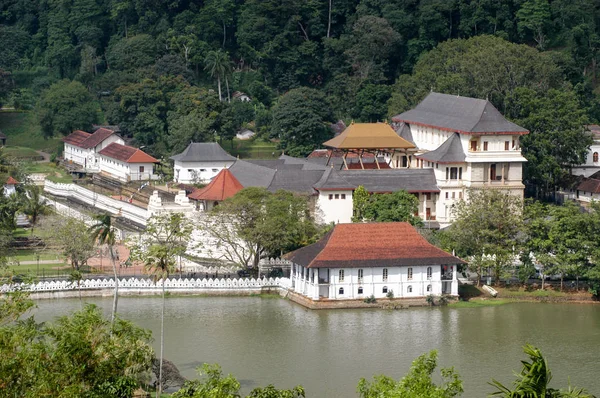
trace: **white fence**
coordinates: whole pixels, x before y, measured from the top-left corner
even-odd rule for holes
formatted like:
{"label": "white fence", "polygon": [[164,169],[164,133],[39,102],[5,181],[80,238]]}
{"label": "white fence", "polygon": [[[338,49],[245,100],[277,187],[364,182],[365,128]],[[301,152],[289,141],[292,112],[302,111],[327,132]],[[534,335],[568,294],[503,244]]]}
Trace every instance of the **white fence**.
{"label": "white fence", "polygon": [[129,203],[125,202],[102,195],[80,186],[73,184],[56,183],[46,180],[44,187],[44,191],[52,194],[56,196],[71,198],[78,200],[89,205],[116,215],[121,216],[137,223],[145,226],[149,215],[147,210]]}
{"label": "white fence", "polygon": [[[213,289],[226,290],[234,290],[255,289],[267,287],[282,288],[288,288],[291,286],[289,278],[234,279],[186,279],[171,279],[167,278],[164,282],[166,290],[209,290]],[[30,284],[20,283],[0,286],[0,293],[5,293],[17,290],[33,292],[51,292],[62,291],[111,289],[115,287],[114,279],[83,279],[78,287],[77,282],[63,281],[47,281]],[[119,291],[136,290],[161,290],[163,281],[161,280],[155,282],[149,279],[124,278],[119,280]]]}

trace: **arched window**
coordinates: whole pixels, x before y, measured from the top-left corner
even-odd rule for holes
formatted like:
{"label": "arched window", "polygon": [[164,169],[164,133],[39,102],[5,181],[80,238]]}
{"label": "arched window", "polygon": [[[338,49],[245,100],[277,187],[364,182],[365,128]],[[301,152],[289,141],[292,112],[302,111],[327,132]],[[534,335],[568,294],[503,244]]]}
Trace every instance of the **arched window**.
{"label": "arched window", "polygon": [[339,289],[339,295],[343,295],[344,293],[344,289],[345,288],[341,287]]}
{"label": "arched window", "polygon": [[342,269],[343,270],[339,270],[339,282],[344,282],[344,270]]}
{"label": "arched window", "polygon": [[407,278],[408,280],[412,280],[413,276],[413,271],[412,267],[409,267],[407,270],[408,275]]}
{"label": "arched window", "polygon": [[599,161],[599,156],[598,152],[594,152],[593,155],[593,162],[596,163]]}
{"label": "arched window", "polygon": [[427,279],[431,279],[432,277],[432,267],[428,267],[427,270]]}
{"label": "arched window", "polygon": [[384,282],[388,280],[388,270],[389,269],[385,268],[383,270],[383,280]]}
{"label": "arched window", "polygon": [[361,295],[363,294],[363,287],[358,287],[358,294]]}
{"label": "arched window", "polygon": [[432,285],[427,285],[427,292],[431,292],[432,290]]}
{"label": "arched window", "polygon": [[387,292],[388,294],[388,288],[387,286],[383,286],[382,291],[382,293],[386,294]]}
{"label": "arched window", "polygon": [[412,293],[412,287],[410,284],[407,288],[407,291],[408,293]]}
{"label": "arched window", "polygon": [[358,281],[361,282],[362,282],[363,278],[363,269],[358,269]]}

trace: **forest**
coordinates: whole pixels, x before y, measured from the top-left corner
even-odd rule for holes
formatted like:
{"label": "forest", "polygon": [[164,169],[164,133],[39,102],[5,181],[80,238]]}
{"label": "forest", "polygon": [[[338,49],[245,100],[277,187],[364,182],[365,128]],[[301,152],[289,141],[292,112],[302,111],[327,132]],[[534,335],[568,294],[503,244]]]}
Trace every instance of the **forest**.
{"label": "forest", "polygon": [[[600,120],[600,92],[598,88],[598,62],[600,58],[600,2],[593,0],[305,0],[5,0],[0,5],[0,104],[36,114],[45,137],[58,136],[99,123],[119,125],[124,135],[156,156],[167,157],[182,150],[191,141],[230,140],[241,127],[249,127],[266,139],[275,139],[282,150],[294,156],[304,156],[333,134],[327,124],[338,120],[383,121],[415,105],[430,91],[489,99],[505,116],[531,131],[521,142],[528,161],[525,178],[528,186],[545,192],[564,182],[570,166],[582,163],[591,140],[583,126]],[[252,100],[246,103],[232,98],[235,91],[248,94]]]}

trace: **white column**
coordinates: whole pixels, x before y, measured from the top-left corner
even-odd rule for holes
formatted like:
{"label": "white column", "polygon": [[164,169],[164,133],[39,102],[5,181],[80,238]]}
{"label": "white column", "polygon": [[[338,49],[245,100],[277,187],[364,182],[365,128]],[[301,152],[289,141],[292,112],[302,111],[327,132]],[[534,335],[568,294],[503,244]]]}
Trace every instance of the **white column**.
{"label": "white column", "polygon": [[319,288],[318,273],[318,269],[313,269],[313,298],[314,300],[318,300],[319,298]]}
{"label": "white column", "polygon": [[457,265],[453,265],[452,268],[452,274],[451,291],[451,295],[454,296],[458,296],[458,289],[457,270]]}

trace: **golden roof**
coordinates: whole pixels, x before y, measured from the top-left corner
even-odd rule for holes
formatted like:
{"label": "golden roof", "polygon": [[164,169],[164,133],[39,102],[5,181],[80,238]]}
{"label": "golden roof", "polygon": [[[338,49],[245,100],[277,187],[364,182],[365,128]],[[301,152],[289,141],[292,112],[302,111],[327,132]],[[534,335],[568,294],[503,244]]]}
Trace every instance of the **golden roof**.
{"label": "golden roof", "polygon": [[323,143],[324,146],[339,149],[404,149],[417,148],[413,144],[399,136],[392,128],[389,124],[379,122],[377,123],[353,123],[340,134],[336,137]]}

